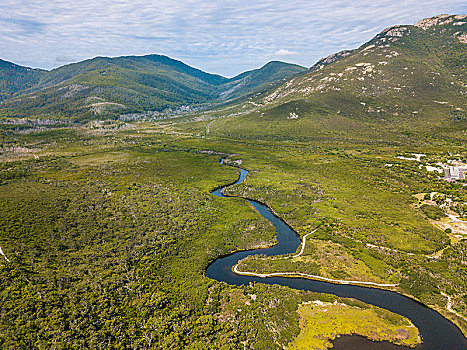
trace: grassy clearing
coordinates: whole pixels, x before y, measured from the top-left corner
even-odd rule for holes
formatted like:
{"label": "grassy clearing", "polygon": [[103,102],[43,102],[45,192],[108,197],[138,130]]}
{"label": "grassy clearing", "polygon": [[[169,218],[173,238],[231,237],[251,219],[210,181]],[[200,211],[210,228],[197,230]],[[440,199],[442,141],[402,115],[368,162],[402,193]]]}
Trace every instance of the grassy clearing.
{"label": "grassy clearing", "polygon": [[318,300],[307,303],[301,304],[298,309],[300,320],[300,333],[288,347],[288,349],[313,349],[318,350],[327,349],[332,347],[331,341],[338,335],[346,335],[355,334],[364,336],[374,341],[390,341],[398,345],[413,346],[422,343],[417,329],[406,319],[400,316],[379,308],[366,306],[362,307],[349,305],[343,303],[333,302],[323,302]]}
{"label": "grassy clearing", "polygon": [[329,241],[327,242],[314,239],[308,239],[306,245],[305,250],[301,256],[293,258],[285,257],[281,257],[273,259],[266,258],[259,256],[253,256],[243,259],[239,264],[239,271],[254,271],[258,273],[266,274],[276,272],[297,272],[312,275],[318,275],[326,278],[381,283],[392,283],[399,280],[396,276],[389,278],[382,278],[377,275],[361,260],[353,256],[352,252],[340,244]]}

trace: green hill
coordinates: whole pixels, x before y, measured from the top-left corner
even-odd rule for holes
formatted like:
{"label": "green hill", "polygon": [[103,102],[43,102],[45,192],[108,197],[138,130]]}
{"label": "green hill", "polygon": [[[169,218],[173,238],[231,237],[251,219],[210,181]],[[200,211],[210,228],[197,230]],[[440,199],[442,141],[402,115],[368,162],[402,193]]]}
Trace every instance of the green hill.
{"label": "green hill", "polygon": [[245,73],[232,79],[207,73],[165,56],[157,55],[131,56],[112,58],[100,57],[60,67],[49,72],[29,69],[5,62],[5,68],[0,67],[0,84],[5,87],[4,98],[13,97],[4,103],[0,111],[0,116],[7,117],[71,118],[77,120],[96,116],[111,117],[125,113],[151,110],[160,111],[168,108],[186,105],[194,106],[209,103],[229,95],[238,97],[269,88],[271,84],[306,69],[298,66],[279,62],[272,62],[260,69]]}
{"label": "green hill", "polygon": [[40,80],[29,89],[24,91],[28,93],[6,102],[2,111],[4,116],[46,116],[73,118],[78,118],[95,115],[106,114],[112,115],[130,111],[151,110],[158,110],[177,105],[202,103],[207,101],[210,94],[216,86],[228,79],[216,75],[208,74],[165,56],[150,55],[139,57],[126,57],[110,58],[100,57],[64,66],[43,74]]}
{"label": "green hill", "polygon": [[42,70],[23,67],[0,59],[0,101],[11,97],[18,92],[29,88],[37,84],[46,72]]}
{"label": "green hill", "polygon": [[290,77],[305,72],[306,68],[298,65],[290,64],[278,61],[272,61],[260,68],[245,72],[234,77],[224,84],[216,91],[221,99],[226,100],[231,100],[267,91],[273,86],[279,84]]}
{"label": "green hill", "polygon": [[397,134],[401,143],[407,134],[430,133],[442,133],[455,137],[466,137],[462,133],[466,126],[467,118],[466,78],[467,46],[467,22],[465,16],[443,15],[420,21],[415,25],[394,26],[384,30],[367,43],[346,55],[327,64],[317,64],[305,74],[300,75],[257,98],[254,102],[259,107],[254,113],[237,118],[226,126],[221,126],[228,121],[220,121],[217,129],[232,136],[254,138],[328,138],[332,134],[334,138],[371,139],[384,140]]}

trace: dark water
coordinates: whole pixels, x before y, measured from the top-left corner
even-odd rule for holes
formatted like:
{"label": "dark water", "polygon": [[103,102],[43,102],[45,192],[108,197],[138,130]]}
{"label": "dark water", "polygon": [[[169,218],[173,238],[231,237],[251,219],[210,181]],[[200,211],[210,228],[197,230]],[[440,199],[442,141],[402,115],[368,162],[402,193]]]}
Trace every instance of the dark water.
{"label": "dark water", "polygon": [[[335,339],[334,343],[333,341],[334,349],[351,350],[371,350],[375,349],[382,350],[399,350],[403,349],[407,350],[409,348],[395,345],[388,342],[380,342],[376,343],[365,338],[361,336],[353,335],[351,336],[345,335]],[[419,349],[422,347],[418,347],[415,349]]]}
{"label": "dark water", "polygon": [[[278,243],[271,248],[250,250],[236,253],[218,259],[208,266],[206,273],[207,277],[233,285],[247,285],[251,282],[282,285],[295,289],[323,293],[333,294],[340,297],[354,298],[362,301],[391,311],[404,316],[411,320],[419,330],[424,343],[415,349],[419,350],[467,350],[467,340],[460,331],[458,327],[435,311],[414,300],[397,293],[380,289],[349,285],[343,285],[301,278],[273,277],[265,278],[237,275],[232,272],[232,268],[240,260],[250,255],[261,254],[269,256],[296,252],[301,242],[299,236],[281,219],[273,214],[266,205],[252,200],[248,200],[262,216],[271,222],[276,229]],[[362,337],[354,336],[346,336],[336,340],[334,349],[341,350],[354,349],[373,349],[377,350],[396,349],[407,349],[407,348],[384,343],[371,342],[363,343]],[[233,185],[243,182],[248,172],[242,168],[239,178]],[[219,188],[211,193],[217,196],[225,197]]]}

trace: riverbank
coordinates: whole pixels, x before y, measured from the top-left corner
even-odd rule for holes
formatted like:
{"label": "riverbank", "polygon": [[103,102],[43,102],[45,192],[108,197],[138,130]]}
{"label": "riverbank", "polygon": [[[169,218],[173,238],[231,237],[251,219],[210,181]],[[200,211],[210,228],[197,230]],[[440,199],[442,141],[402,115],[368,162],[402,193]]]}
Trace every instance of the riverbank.
{"label": "riverbank", "polygon": [[[249,273],[237,274],[238,270],[237,265],[239,260],[243,259],[247,256],[255,254],[263,254],[267,256],[296,252],[301,243],[300,239],[291,245],[288,239],[298,236],[285,222],[271,212],[269,208],[255,201],[247,199],[261,215],[270,221],[276,229],[278,242],[276,246],[267,249],[236,253],[216,261],[209,266],[206,273],[208,277],[231,284],[244,284],[254,282],[260,282],[270,284],[274,283],[304,290],[309,290],[340,295],[349,295],[366,302],[387,309],[405,316],[412,320],[419,329],[425,342],[422,349],[439,349],[440,344],[453,344],[467,344],[466,340],[456,327],[437,313],[410,299],[396,293],[376,288],[359,287],[351,284],[336,284],[315,280],[304,280],[300,278],[286,278],[282,273],[265,276]],[[234,184],[240,183],[245,179],[248,172],[242,168],[240,177]],[[431,318],[436,320],[437,328],[431,328],[424,322]],[[217,189],[215,195],[225,197],[222,193],[222,189]],[[384,294],[385,298],[378,297],[376,296]],[[288,276],[298,277],[292,273]],[[228,267],[231,273],[226,273]],[[447,338],[446,333],[451,333]],[[420,314],[425,315],[420,318]],[[439,329],[443,329],[442,334]]]}
{"label": "riverbank", "polygon": [[379,342],[386,341],[400,346],[413,347],[422,343],[418,330],[408,319],[392,313],[386,310],[372,306],[366,307],[362,305],[350,305],[336,300],[333,302],[324,302],[317,300],[310,302],[301,304],[298,309],[300,317],[300,333],[288,347],[289,350],[316,349],[325,349],[332,348],[332,341],[341,336],[346,335],[360,335],[374,342]]}

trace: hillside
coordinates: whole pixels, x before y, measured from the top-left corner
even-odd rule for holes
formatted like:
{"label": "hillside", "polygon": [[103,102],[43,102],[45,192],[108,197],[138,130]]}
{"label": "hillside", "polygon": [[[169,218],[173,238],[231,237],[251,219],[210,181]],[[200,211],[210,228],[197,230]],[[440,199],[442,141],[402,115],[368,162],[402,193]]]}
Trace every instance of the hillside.
{"label": "hillside", "polygon": [[42,117],[83,119],[96,116],[110,117],[125,113],[152,110],[159,111],[172,107],[179,107],[185,105],[195,106],[201,104],[214,102],[220,97],[238,97],[269,88],[271,83],[277,82],[306,69],[301,67],[280,62],[272,62],[260,69],[245,73],[232,79],[207,73],[165,56],[155,55],[131,56],[112,58],[100,57],[60,67],[49,72],[33,70],[5,62],[4,67],[0,67],[0,83],[5,87],[5,97],[14,97],[4,103],[0,112],[0,116],[9,117]]}
{"label": "hillside", "polygon": [[23,95],[4,104],[3,115],[22,116],[38,116],[47,115],[57,117],[79,118],[83,116],[88,116],[106,114],[118,114],[126,111],[149,110],[158,110],[169,107],[186,104],[196,104],[206,102],[210,94],[216,86],[227,80],[226,78],[206,73],[164,56],[153,55],[138,57],[124,57],[112,58],[100,57],[64,66],[45,73],[38,82],[26,91],[28,95]]}
{"label": "hillside", "polygon": [[10,97],[15,93],[26,89],[31,87],[35,85],[39,82],[41,78],[46,72],[42,70],[25,67],[20,66],[0,59],[0,101]]}
{"label": "hillside", "polygon": [[221,85],[219,89],[216,92],[222,100],[229,100],[267,91],[273,86],[278,84],[290,77],[305,72],[306,68],[298,65],[290,64],[278,61],[272,61],[260,68],[245,72],[232,78],[227,82]]}
{"label": "hillside", "polygon": [[256,99],[254,103],[260,107],[252,114],[238,118],[234,123],[230,122],[228,131],[230,135],[250,137],[266,137],[263,131],[267,130],[267,137],[286,138],[290,136],[306,138],[326,138],[331,133],[342,138],[383,140],[394,133],[411,133],[440,131],[455,137],[461,137],[466,124],[467,97],[466,82],[467,64],[467,21],[464,15],[451,16],[443,15],[421,21],[415,25],[396,26],[387,28],[356,50],[316,65],[307,73],[294,78]]}

